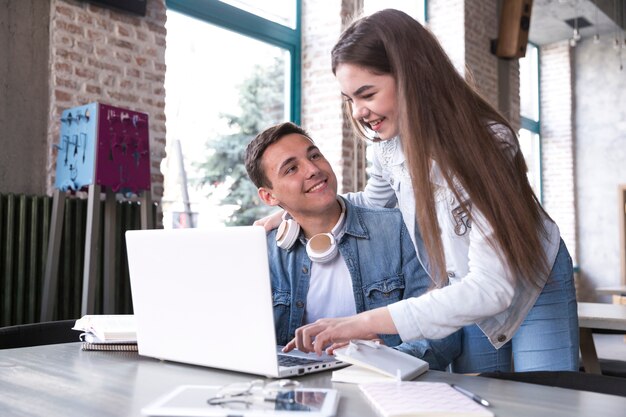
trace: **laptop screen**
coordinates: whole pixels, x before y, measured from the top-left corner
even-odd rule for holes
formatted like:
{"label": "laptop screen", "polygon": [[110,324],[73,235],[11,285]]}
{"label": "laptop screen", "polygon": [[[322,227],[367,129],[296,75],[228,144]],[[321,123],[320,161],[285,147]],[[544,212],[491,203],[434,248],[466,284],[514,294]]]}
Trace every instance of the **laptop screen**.
{"label": "laptop screen", "polygon": [[134,313],[136,317],[139,354],[161,359],[270,376],[277,376],[276,344],[265,230],[257,226],[208,229],[141,230],[126,232],[126,239]]}

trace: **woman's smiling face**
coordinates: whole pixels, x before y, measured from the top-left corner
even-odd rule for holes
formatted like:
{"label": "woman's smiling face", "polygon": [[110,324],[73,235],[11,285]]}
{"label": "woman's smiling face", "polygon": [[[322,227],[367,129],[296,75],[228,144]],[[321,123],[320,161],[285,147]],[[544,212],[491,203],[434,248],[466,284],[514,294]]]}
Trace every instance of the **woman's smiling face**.
{"label": "woman's smiling face", "polygon": [[345,63],[338,65],[335,74],[340,86],[343,97],[350,103],[352,110],[352,117],[357,121],[376,133],[379,139],[384,140],[391,139],[399,134],[398,117],[398,111],[395,79],[389,74],[378,75],[361,66]]}

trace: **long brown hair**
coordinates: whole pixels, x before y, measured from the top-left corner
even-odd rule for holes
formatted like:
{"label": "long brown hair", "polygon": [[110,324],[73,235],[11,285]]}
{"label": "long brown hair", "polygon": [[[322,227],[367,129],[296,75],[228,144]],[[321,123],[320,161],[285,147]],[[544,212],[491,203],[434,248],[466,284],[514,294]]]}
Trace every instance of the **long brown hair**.
{"label": "long brown hair", "polygon": [[[447,183],[470,220],[476,220],[470,208],[478,209],[495,233],[490,243],[508,265],[515,278],[538,285],[539,275],[550,270],[540,241],[546,233],[541,215],[546,216],[528,182],[526,165],[516,136],[508,121],[479,95],[459,74],[434,36],[413,18],[398,10],[387,9],[355,21],[340,37],[332,51],[332,69],[334,74],[340,64],[353,64],[379,75],[388,73],[394,77],[398,96],[400,137],[411,177],[416,207],[416,216],[432,266],[433,278],[440,283],[446,283],[445,261],[435,205],[434,194],[435,190],[430,178],[432,163],[436,161]],[[501,140],[488,125],[499,123],[511,138]],[[357,134],[364,138],[364,132],[356,120]]]}

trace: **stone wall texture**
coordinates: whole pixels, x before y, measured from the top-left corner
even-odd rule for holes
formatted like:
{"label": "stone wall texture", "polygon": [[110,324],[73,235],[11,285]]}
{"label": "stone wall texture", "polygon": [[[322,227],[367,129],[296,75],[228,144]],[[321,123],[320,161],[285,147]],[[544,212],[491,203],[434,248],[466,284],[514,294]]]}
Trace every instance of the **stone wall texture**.
{"label": "stone wall texture", "polygon": [[163,193],[163,177],[160,170],[160,164],[165,154],[165,96],[164,81],[165,77],[166,17],[165,0],[154,0],[147,2],[147,16],[139,16],[85,2],[70,0],[51,0],[50,20],[49,103],[47,142],[49,151],[46,166],[48,176],[47,189],[51,193],[54,182],[56,154],[52,145],[59,142],[60,117],[63,110],[96,101],[149,114],[151,157],[152,194],[155,200],[160,200]]}

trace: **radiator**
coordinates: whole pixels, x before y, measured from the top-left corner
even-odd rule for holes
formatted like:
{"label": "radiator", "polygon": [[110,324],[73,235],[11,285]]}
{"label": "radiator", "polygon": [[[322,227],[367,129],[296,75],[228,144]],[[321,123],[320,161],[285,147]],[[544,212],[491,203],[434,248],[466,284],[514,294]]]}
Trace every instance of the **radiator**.
{"label": "radiator", "polygon": [[[52,198],[47,196],[9,195],[0,195],[0,326],[39,322],[42,294],[42,288],[51,218]],[[61,240],[57,296],[54,319],[58,320],[80,318],[87,209],[87,199],[68,198],[65,203],[63,231]],[[141,224],[139,204],[134,202],[118,201],[116,205],[116,214],[119,231],[115,237],[116,243],[115,264],[118,280],[115,296],[117,309],[116,314],[132,314],[132,308],[124,234],[126,230],[139,229]],[[95,312],[102,313],[102,269],[103,249],[99,254]],[[154,204],[152,218],[156,218],[156,204]],[[99,248],[105,248],[102,241]],[[105,202],[101,202],[103,211]],[[101,224],[102,231],[105,224]]]}

